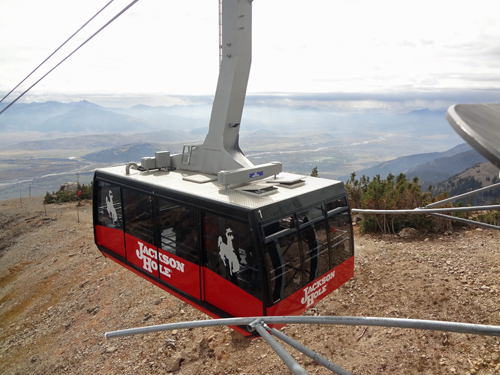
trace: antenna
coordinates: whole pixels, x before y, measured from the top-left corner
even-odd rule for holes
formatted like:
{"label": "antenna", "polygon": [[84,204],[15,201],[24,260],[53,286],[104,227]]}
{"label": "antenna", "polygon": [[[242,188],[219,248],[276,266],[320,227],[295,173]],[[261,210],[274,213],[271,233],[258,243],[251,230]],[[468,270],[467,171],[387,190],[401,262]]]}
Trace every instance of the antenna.
{"label": "antenna", "polygon": [[220,68],[222,61],[222,0],[219,0],[219,5],[218,3],[219,9],[219,68]]}
{"label": "antenna", "polygon": [[446,118],[455,131],[468,143],[482,155],[498,168],[500,168],[500,103],[485,103],[481,104],[460,104],[452,105],[448,110],[446,114]]}

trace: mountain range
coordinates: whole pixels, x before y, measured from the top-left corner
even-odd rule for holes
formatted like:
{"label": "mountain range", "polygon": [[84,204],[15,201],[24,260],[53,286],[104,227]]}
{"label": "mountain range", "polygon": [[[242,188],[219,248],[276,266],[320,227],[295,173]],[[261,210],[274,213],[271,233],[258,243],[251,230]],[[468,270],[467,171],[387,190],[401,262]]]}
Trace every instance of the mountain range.
{"label": "mountain range", "polygon": [[140,162],[141,158],[146,157],[151,157],[155,156],[155,152],[157,151],[166,149],[165,145],[154,143],[137,143],[110,148],[99,152],[88,154],[82,157],[85,160],[99,162],[105,159],[107,163],[124,163],[132,161],[136,162]]}
{"label": "mountain range", "polygon": [[[187,131],[208,126],[212,106],[206,104],[198,105],[153,106],[139,105],[129,108],[116,108],[102,107],[84,100],[79,102],[66,103],[54,102],[15,104],[0,117],[0,133],[29,131],[69,133],[102,132],[138,132],[174,129]],[[350,135],[361,136],[384,132],[407,133],[417,133],[424,137],[429,132],[433,137],[454,134],[445,120],[443,111],[420,110],[402,114],[370,114],[342,113],[322,110],[307,106],[300,107],[268,106],[264,103],[258,104],[253,103],[245,107],[242,120],[242,131],[255,131],[261,129],[294,133],[307,131],[324,132],[333,129],[338,136]],[[0,110],[5,106],[0,103]]]}
{"label": "mountain range", "polygon": [[[443,180],[485,160],[466,145],[457,145],[462,142],[445,120],[443,111],[420,110],[402,114],[373,113],[367,114],[328,111],[305,105],[298,107],[251,102],[244,109],[240,134],[240,146],[250,160],[256,164],[279,160],[283,164],[286,171],[308,175],[316,165],[321,177],[346,180],[351,171],[369,176],[405,173],[410,178],[415,174],[425,183],[434,184],[437,179]],[[13,154],[28,158],[34,169],[40,154],[72,157],[86,155],[79,159],[86,171],[93,166],[103,166],[107,163],[138,162],[142,157],[153,156],[154,151],[167,150],[173,153],[181,153],[183,144],[201,143],[207,134],[211,110],[208,104],[192,105],[156,106],[137,105],[130,108],[115,108],[103,107],[87,101],[70,103],[49,102],[17,104],[0,116],[0,145],[4,151],[3,159],[10,159]],[[17,161],[13,160],[0,161],[0,170],[9,171]]]}
{"label": "mountain range", "polygon": [[[434,196],[446,191],[452,196],[495,183],[499,182],[499,170],[473,149],[468,144],[464,143],[444,152],[424,153],[397,158],[356,172],[357,177],[365,176],[372,178],[378,174],[384,180],[390,172],[396,176],[403,172],[409,180],[417,176],[422,190],[427,190],[432,184]],[[478,204],[483,204],[498,198],[499,188],[490,192],[481,194],[472,200]],[[346,176],[341,178],[344,182],[350,178]]]}

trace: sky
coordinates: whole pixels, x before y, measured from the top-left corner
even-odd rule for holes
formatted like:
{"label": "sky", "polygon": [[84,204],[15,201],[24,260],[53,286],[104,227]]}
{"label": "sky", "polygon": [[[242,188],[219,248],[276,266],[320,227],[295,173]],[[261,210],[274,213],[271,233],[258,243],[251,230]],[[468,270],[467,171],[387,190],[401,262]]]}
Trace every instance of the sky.
{"label": "sky", "polygon": [[[370,0],[254,0],[253,5],[253,52],[251,73],[247,92],[254,102],[285,105],[310,105],[325,109],[400,111],[423,108],[442,109],[456,102],[500,102],[500,6],[493,0],[374,1]],[[210,101],[215,92],[218,73],[218,0],[140,0],[123,15],[78,51],[35,87],[21,100],[25,102],[55,100],[67,102],[85,99],[106,106],[191,104]],[[110,0],[0,0],[0,95],[7,93],[76,30]],[[14,93],[13,99],[128,4],[132,0],[114,0],[107,9]]]}

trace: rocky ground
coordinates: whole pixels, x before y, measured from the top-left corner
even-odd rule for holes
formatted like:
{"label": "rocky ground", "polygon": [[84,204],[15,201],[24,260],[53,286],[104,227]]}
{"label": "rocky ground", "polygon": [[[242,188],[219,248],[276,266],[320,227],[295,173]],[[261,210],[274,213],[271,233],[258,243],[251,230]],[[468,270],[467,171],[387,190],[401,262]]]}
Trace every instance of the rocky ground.
{"label": "rocky ground", "polygon": [[[165,374],[287,374],[291,373],[262,339],[245,340],[227,328],[192,329],[105,340],[104,332],[125,328],[208,318],[201,313],[102,256],[94,245],[89,204],[79,208],[79,223],[75,204],[51,205],[44,208],[40,198],[0,201],[0,373],[5,374]],[[355,235],[356,265],[354,278],[312,309],[306,314],[414,318],[500,325],[500,232],[470,228],[445,234],[409,237]],[[500,338],[428,331],[355,326],[286,326],[283,331],[354,374],[500,374]],[[311,375],[331,373],[296,351],[287,347]]]}

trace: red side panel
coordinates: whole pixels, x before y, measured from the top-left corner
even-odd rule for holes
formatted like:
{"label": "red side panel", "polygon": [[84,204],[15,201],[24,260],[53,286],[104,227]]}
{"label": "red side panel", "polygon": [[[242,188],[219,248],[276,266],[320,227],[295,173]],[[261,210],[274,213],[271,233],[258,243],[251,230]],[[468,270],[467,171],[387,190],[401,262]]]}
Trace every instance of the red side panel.
{"label": "red side panel", "polygon": [[126,248],[127,249],[126,253],[126,259],[130,262],[155,276],[159,278],[158,256],[157,252],[156,247],[144,241],[139,240],[136,238],[128,234],[125,234]]}
{"label": "red side panel", "polygon": [[194,264],[166,251],[159,249],[159,265],[160,279],[173,286],[198,299],[200,299],[200,283],[199,266]]}
{"label": "red side panel", "polygon": [[98,245],[104,246],[110,250],[121,256],[125,257],[124,234],[122,230],[96,225],[95,231],[96,235],[96,241]]}
{"label": "red side panel", "polygon": [[271,316],[294,315],[299,315],[316,304],[318,302],[353,277],[354,267],[354,256],[329,271],[282,301],[267,309],[267,315]]}
{"label": "red side panel", "polygon": [[[145,279],[164,290],[175,297],[181,300],[202,312],[214,319],[220,318],[218,315],[204,308],[198,304],[176,293],[172,290],[168,288],[156,281],[152,279],[147,277],[130,266],[107,254],[108,253],[102,253],[107,257],[141,277]],[[235,326],[231,326],[231,328],[237,331],[245,336],[250,336],[251,334],[247,331]]]}
{"label": "red side panel", "polygon": [[235,285],[207,268],[204,268],[204,290],[206,303],[207,302],[214,305],[232,315],[235,317],[262,316],[263,310],[262,302],[253,296],[239,288]]}

